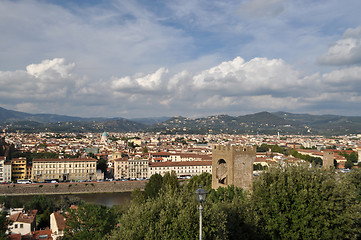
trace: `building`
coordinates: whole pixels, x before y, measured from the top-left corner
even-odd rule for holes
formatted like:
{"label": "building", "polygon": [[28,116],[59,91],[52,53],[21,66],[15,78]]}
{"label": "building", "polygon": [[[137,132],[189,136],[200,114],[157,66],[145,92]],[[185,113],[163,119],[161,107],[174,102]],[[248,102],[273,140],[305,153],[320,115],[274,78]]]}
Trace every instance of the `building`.
{"label": "building", "polygon": [[322,167],[325,169],[331,169],[329,168],[334,167],[334,152],[332,151],[328,151],[324,150],[323,153],[323,163]]}
{"label": "building", "polygon": [[203,172],[212,173],[212,161],[193,161],[177,162],[173,162],[167,161],[169,162],[153,162],[149,163],[149,176],[152,176],[154,174],[159,174],[163,176],[166,172],[169,172],[174,171],[177,175],[178,178],[186,177],[190,177],[195,175],[199,175],[203,173]]}
{"label": "building", "polygon": [[133,159],[128,159],[128,177],[131,179],[144,179],[148,178],[148,172],[149,160],[136,157]]}
{"label": "building", "polygon": [[64,236],[65,224],[66,219],[65,218],[58,210],[57,212],[53,212],[50,216],[50,229],[51,229],[53,234],[52,235],[53,239],[55,240],[58,238],[62,238],[60,237]]}
{"label": "building", "polygon": [[12,171],[12,180],[15,181],[23,179],[28,179],[27,170],[27,162],[26,158],[21,157],[19,158],[15,158],[11,160],[12,168],[11,173]]}
{"label": "building", "polygon": [[128,167],[129,169],[128,162],[128,158],[124,157],[125,158],[120,158],[114,159],[114,178],[117,179],[122,179],[129,178],[128,173]]}
{"label": "building", "polygon": [[59,181],[73,181],[96,180],[96,159],[92,158],[75,158],[73,159],[34,159],[33,162],[32,180],[34,181],[41,182],[46,180],[50,180],[55,179]]}
{"label": "building", "polygon": [[212,148],[212,167],[213,171],[212,178],[212,188],[216,189],[219,187],[226,187],[230,185],[233,185],[237,187],[240,187],[246,190],[251,190],[253,183],[253,164],[256,158],[256,146],[226,145],[228,146],[220,145],[214,145]]}
{"label": "building", "polygon": [[36,218],[37,210],[32,210],[25,212],[23,211],[15,213],[10,215],[9,218],[12,222],[12,223],[9,227],[9,232],[12,234],[19,234],[24,235],[31,234],[33,230],[34,231],[35,231],[36,223]]}
{"label": "building", "polygon": [[8,182],[5,179],[5,167],[6,169],[5,164],[6,158],[4,157],[0,157],[0,182]]}
{"label": "building", "polygon": [[4,162],[3,175],[3,182],[11,182],[12,178],[12,166],[11,161],[6,161]]}

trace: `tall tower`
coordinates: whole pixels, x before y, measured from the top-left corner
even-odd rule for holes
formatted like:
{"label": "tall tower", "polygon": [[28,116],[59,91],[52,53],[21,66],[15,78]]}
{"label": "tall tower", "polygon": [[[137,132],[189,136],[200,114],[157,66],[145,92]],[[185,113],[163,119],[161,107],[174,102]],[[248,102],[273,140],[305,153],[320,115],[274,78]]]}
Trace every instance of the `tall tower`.
{"label": "tall tower", "polygon": [[334,152],[332,151],[323,151],[323,166],[321,166],[325,169],[329,169],[334,166]]}
{"label": "tall tower", "polygon": [[216,189],[219,187],[226,187],[229,185],[233,185],[237,187],[240,187],[246,190],[252,190],[253,176],[253,164],[255,160],[256,156],[256,146],[236,146],[212,145],[212,188]]}
{"label": "tall tower", "polygon": [[361,161],[361,148],[359,148],[357,149],[358,157],[358,163],[360,163]]}

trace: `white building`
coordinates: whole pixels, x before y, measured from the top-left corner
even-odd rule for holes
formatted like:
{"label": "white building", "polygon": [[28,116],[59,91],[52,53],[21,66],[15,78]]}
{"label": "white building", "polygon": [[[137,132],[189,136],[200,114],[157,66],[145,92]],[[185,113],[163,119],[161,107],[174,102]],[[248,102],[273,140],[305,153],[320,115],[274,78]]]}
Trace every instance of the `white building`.
{"label": "white building", "polygon": [[0,183],[3,182],[11,182],[11,167],[12,169],[11,163],[10,161],[6,161],[6,158],[4,157],[0,157]]}
{"label": "white building", "polygon": [[148,172],[149,160],[147,159],[141,159],[136,158],[132,159],[128,159],[128,177],[131,179],[143,179],[148,178]]}
{"label": "white building", "polygon": [[55,240],[60,237],[64,236],[65,223],[65,219],[63,215],[59,212],[53,212],[50,216],[50,229],[51,229],[53,233],[52,236],[54,240]]}
{"label": "white building", "polygon": [[56,179],[60,181],[65,181],[70,180],[74,181],[79,180],[96,180],[96,159],[90,158],[74,158],[72,159],[33,159],[32,180],[35,181],[44,181],[48,179]]}
{"label": "white building", "polygon": [[12,234],[19,234],[24,235],[31,234],[33,230],[34,231],[35,231],[36,223],[36,218],[37,210],[30,210],[32,211],[24,212],[18,212],[10,215],[9,219],[13,222],[12,223],[9,227],[9,232]]}
{"label": "white building", "polygon": [[149,165],[149,176],[150,176],[157,173],[161,175],[163,175],[167,172],[169,172],[174,171],[177,175],[178,177],[182,177],[198,175],[202,174],[204,172],[212,173],[212,161],[184,161],[182,162],[151,162]]}

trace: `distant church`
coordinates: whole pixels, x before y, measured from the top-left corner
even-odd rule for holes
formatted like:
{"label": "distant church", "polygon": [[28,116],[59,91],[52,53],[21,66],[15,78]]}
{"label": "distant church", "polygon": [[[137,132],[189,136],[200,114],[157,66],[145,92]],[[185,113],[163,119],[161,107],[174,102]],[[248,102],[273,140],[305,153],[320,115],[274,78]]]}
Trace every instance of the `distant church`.
{"label": "distant church", "polygon": [[104,132],[101,137],[100,142],[103,143],[107,144],[108,140],[108,136],[107,132]]}

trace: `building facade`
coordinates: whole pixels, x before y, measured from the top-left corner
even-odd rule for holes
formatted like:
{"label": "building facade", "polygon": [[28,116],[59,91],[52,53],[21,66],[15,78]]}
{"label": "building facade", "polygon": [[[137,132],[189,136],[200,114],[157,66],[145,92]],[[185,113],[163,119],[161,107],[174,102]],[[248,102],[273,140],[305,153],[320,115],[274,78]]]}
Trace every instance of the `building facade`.
{"label": "building facade", "polygon": [[27,174],[27,163],[26,158],[21,157],[19,158],[15,158],[11,160],[12,168],[12,172],[11,170],[12,176],[12,180],[14,181],[26,179],[29,179],[29,177]]}
{"label": "building facade", "polygon": [[73,159],[37,159],[33,160],[32,179],[34,181],[41,182],[46,180],[55,179],[59,181],[75,181],[96,180],[96,159],[90,158],[75,158]]}
{"label": "building facade", "polygon": [[128,177],[131,179],[144,179],[148,178],[148,174],[149,160],[147,159],[133,158],[135,159],[128,159]]}
{"label": "building facade", "polygon": [[129,169],[128,162],[128,158],[116,158],[118,159],[114,159],[114,178],[117,179],[124,179],[129,178],[128,173],[128,167]]}
{"label": "building facade", "polygon": [[203,172],[212,173],[212,161],[189,161],[187,162],[151,162],[149,165],[149,176],[151,176],[156,173],[162,175],[162,176],[167,172],[169,172],[174,171],[177,175],[178,178],[186,177],[190,177],[195,175],[199,175],[203,173]]}

